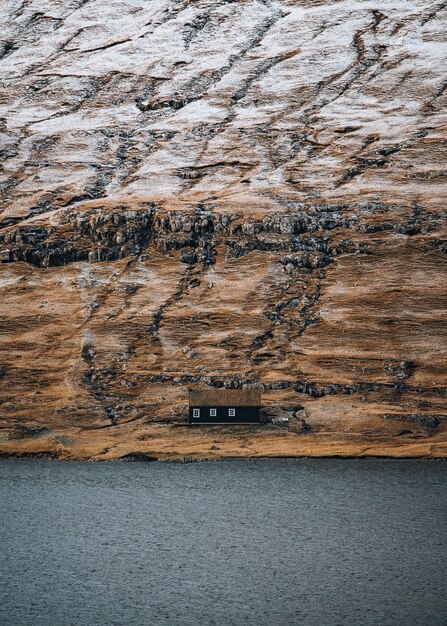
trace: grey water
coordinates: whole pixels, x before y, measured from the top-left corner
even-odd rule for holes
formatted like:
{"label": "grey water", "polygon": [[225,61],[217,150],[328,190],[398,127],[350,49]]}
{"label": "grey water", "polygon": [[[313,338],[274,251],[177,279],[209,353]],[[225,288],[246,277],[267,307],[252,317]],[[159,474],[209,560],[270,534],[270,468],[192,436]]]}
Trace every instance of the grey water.
{"label": "grey water", "polygon": [[379,626],[445,626],[447,622],[446,588],[447,462],[427,461],[355,460],[235,460],[195,463],[99,463],[1,459],[0,464],[0,574],[1,578],[0,621],[1,626],[222,625]]}

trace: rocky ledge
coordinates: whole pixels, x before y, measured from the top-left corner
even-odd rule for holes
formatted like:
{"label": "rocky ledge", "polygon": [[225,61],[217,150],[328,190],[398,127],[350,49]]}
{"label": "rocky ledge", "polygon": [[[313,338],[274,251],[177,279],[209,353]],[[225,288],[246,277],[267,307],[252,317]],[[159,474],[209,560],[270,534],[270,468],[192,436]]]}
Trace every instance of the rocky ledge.
{"label": "rocky ledge", "polygon": [[[418,0],[383,3],[342,1],[153,1],[125,0],[113,6],[104,0],[66,0],[58,3],[10,3],[1,9],[3,50],[0,55],[2,158],[0,221],[0,454],[47,454],[60,458],[198,458],[312,455],[447,456],[446,309],[446,85],[445,76],[447,17],[445,3]],[[193,384],[220,387],[259,386],[263,391],[263,425],[258,427],[183,429],[172,425],[186,417],[187,387]]]}

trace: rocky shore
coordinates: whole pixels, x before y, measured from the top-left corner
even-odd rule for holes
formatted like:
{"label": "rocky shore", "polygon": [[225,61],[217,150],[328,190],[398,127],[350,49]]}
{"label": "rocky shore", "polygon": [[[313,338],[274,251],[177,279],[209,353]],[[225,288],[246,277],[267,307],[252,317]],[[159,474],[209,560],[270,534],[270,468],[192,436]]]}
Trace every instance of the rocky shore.
{"label": "rocky shore", "polygon": [[9,441],[0,444],[0,456],[47,458],[62,460],[83,460],[106,461],[116,460],[135,461],[153,461],[157,460],[176,461],[213,460],[228,458],[342,457],[437,458],[447,458],[447,443],[441,433],[416,436],[408,433],[395,438],[391,432],[369,438],[364,435],[324,433],[299,435],[271,424],[262,426],[240,426],[176,427],[163,424],[134,424],[130,426],[122,425],[94,432],[72,428],[64,430],[64,435],[48,429],[39,433],[14,432]]}

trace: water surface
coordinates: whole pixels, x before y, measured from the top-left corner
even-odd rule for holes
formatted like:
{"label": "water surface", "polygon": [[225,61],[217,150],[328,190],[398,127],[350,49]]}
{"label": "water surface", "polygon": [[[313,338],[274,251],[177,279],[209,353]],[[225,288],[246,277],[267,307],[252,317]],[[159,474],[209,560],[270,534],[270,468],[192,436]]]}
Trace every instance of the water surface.
{"label": "water surface", "polygon": [[1,551],[1,580],[0,625],[5,626],[217,625],[388,626],[445,626],[447,622],[446,582],[447,463],[432,461],[316,460],[244,460],[180,464],[166,463],[99,463],[28,460],[0,460]]}

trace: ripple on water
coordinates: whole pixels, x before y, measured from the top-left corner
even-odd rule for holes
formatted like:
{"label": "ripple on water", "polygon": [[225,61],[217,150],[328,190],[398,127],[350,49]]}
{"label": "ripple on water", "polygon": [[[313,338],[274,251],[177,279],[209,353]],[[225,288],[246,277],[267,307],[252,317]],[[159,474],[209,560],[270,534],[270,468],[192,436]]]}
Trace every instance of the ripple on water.
{"label": "ripple on water", "polygon": [[432,461],[338,460],[243,460],[183,464],[167,463],[83,463],[1,459],[0,464],[0,490],[2,514],[0,537],[2,548],[0,622],[3,626],[72,626],[224,624],[330,626],[338,625],[389,626],[409,625],[444,626],[447,622],[446,585],[447,463]]}

